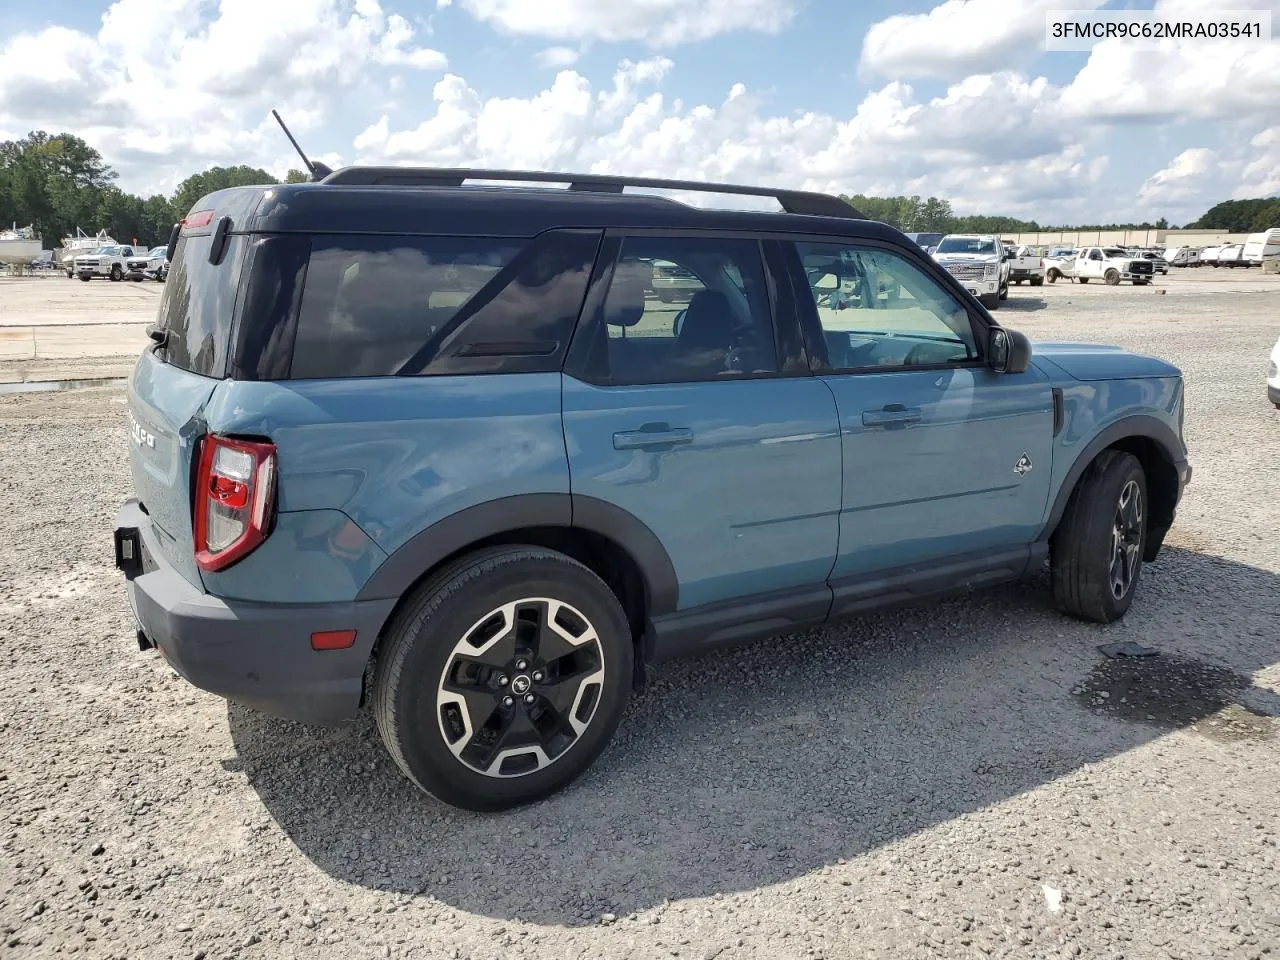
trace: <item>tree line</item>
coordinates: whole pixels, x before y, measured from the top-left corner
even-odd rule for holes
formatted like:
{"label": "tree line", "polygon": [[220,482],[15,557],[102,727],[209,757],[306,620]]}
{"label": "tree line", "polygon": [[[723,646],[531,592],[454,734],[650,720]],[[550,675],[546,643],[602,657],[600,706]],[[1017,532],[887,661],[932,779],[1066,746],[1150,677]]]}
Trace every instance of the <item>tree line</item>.
{"label": "tree line", "polygon": [[[172,225],[183,217],[200,197],[215,190],[236,186],[280,182],[264,170],[248,166],[214,167],[183,179],[171,196],[156,194],[145,198],[122,191],[115,183],[118,176],[95,149],[74,134],[33,131],[22,139],[0,142],[0,225],[33,226],[47,249],[60,245],[63,236],[74,235],[77,226],[92,234],[104,228],[119,241],[148,246],[166,242]],[[1035,221],[992,215],[955,215],[949,201],[935,197],[901,196],[883,198],[860,195],[841,196],[869,219],[881,221],[905,232],[982,233],[1018,233],[1065,229],[1080,230],[1169,229],[1167,219],[1138,223],[1043,226]],[[1280,225],[1280,196],[1271,199],[1235,200],[1217,204],[1187,227],[1250,233]],[[285,182],[301,182],[310,179],[302,170],[289,170]]]}
{"label": "tree line", "polygon": [[[186,215],[197,200],[209,192],[234,186],[280,182],[264,170],[247,166],[215,167],[183,179],[171,196],[156,194],[145,198],[125,192],[115,184],[118,174],[105,163],[99,152],[77,136],[66,133],[52,134],[35,130],[22,139],[0,142],[0,225],[32,226],[47,250],[61,245],[62,239],[80,228],[91,235],[104,228],[117,242],[151,246],[166,242],[173,224]],[[310,179],[302,170],[289,170],[286,182],[300,182]]]}
{"label": "tree line", "polygon": [[1259,232],[1280,226],[1280,197],[1225,201],[1212,207],[1199,219],[1188,225],[1192,228],[1221,230],[1236,233],[1248,233]]}

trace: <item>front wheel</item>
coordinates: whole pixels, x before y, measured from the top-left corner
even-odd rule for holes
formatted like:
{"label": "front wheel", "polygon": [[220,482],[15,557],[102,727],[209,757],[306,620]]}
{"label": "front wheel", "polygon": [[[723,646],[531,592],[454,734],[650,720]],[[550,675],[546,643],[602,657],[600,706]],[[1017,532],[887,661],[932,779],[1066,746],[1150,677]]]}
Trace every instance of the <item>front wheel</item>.
{"label": "front wheel", "polygon": [[113,264],[110,271],[109,279],[114,282],[118,282],[122,280],[123,276],[123,272],[119,264]]}
{"label": "front wheel", "polygon": [[91,275],[86,273],[87,274],[80,274],[79,279],[84,282],[89,282],[91,279]]}
{"label": "front wheel", "polygon": [[991,294],[989,295],[983,295],[979,297],[980,302],[989,310],[997,310],[1000,306],[1000,298],[998,294]]}
{"label": "front wheel", "polygon": [[1085,277],[1081,277],[1077,279],[1079,279],[1079,283],[1083,284],[1087,284],[1089,282],[1089,278]]}
{"label": "front wheel", "polygon": [[615,595],[591,570],[565,555],[535,546],[494,547],[465,556],[419,587],[393,625],[378,658],[374,681],[374,715],[385,746],[401,770],[422,790],[453,806],[482,812],[504,809],[539,800],[565,787],[587,769],[608,744],[620,720],[631,690],[634,648],[627,619]]}
{"label": "front wheel", "polygon": [[1104,274],[1104,284],[1114,286],[1120,283],[1121,276],[1119,271],[1114,268],[1108,268]]}
{"label": "front wheel", "polygon": [[1147,483],[1142,465],[1133,455],[1117,450],[1105,450],[1088,467],[1071,496],[1060,523],[1051,540],[1051,567],[1055,601],[1060,610],[1082,619],[1106,623],[1120,619],[1129,608],[1141,573],[1147,530]]}

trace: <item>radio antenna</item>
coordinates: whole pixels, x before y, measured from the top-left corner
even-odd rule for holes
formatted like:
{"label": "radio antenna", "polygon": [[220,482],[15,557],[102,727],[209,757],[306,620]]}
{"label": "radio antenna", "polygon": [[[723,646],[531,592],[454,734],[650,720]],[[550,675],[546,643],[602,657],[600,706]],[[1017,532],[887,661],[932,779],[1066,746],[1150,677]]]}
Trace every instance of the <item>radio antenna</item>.
{"label": "radio antenna", "polygon": [[332,170],[326,165],[318,161],[311,161],[306,155],[297,141],[294,137],[277,111],[273,108],[271,112],[285,134],[301,158],[313,181],[320,181],[331,174]]}

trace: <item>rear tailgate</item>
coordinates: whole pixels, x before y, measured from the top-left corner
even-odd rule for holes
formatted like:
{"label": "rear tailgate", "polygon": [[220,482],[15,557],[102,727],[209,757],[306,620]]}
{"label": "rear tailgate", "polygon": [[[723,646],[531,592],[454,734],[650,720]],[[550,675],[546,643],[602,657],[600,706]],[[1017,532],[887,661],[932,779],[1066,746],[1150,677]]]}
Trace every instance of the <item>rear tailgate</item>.
{"label": "rear tailgate", "polygon": [[204,429],[203,410],[218,383],[225,377],[241,273],[249,237],[232,233],[223,242],[215,239],[218,215],[243,222],[263,191],[243,188],[216,193],[202,199],[184,221],[173,255],[156,325],[165,342],[147,347],[138,362],[128,389],[130,452],[135,495],[149,516],[155,533],[155,546],[181,575],[197,587],[203,584],[195,561],[192,522],[193,464]]}
{"label": "rear tailgate", "polygon": [[191,514],[191,479],[195,448],[203,429],[199,417],[218,381],[159,361],[149,349],[139,360],[128,389],[130,449],[134,493],[150,517],[156,544],[172,566],[195,586],[202,584],[194,559]]}

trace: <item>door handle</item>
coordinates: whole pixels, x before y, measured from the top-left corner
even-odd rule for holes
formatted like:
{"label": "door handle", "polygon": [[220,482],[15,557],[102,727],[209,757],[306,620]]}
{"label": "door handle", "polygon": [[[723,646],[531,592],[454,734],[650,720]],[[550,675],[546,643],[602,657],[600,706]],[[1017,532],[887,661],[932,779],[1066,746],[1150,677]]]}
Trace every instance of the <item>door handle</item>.
{"label": "door handle", "polygon": [[862,421],[864,426],[873,427],[882,427],[901,426],[921,422],[923,414],[921,408],[908,408],[901,404],[890,404],[879,410],[868,410],[862,412]]}
{"label": "door handle", "polygon": [[626,450],[667,447],[692,443],[693,439],[693,431],[686,428],[673,428],[663,422],[658,424],[646,424],[637,430],[617,432],[613,434],[613,445],[616,450]]}

